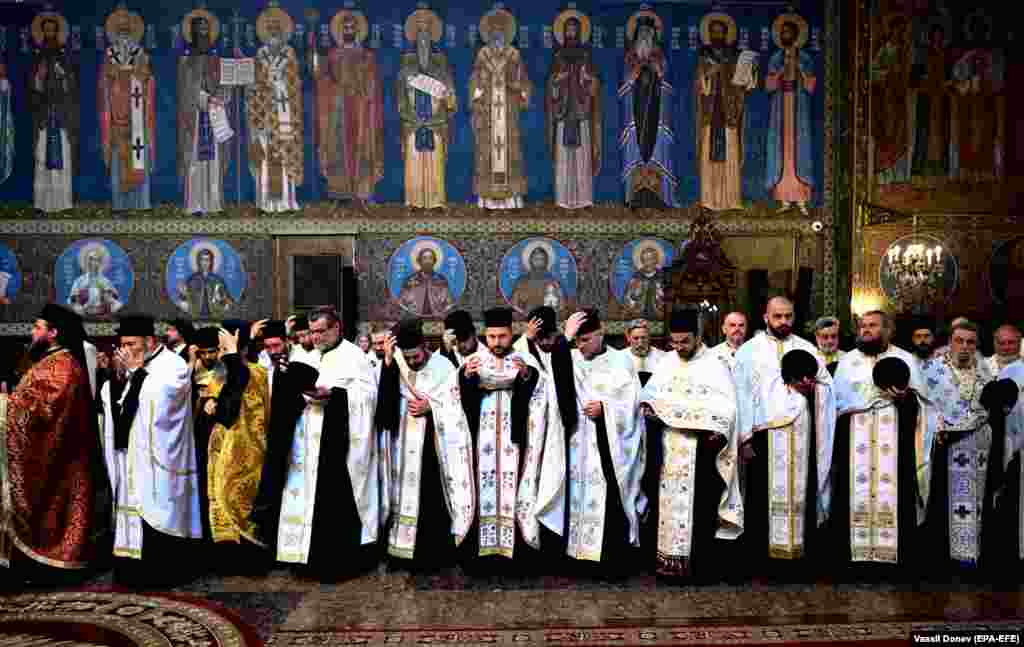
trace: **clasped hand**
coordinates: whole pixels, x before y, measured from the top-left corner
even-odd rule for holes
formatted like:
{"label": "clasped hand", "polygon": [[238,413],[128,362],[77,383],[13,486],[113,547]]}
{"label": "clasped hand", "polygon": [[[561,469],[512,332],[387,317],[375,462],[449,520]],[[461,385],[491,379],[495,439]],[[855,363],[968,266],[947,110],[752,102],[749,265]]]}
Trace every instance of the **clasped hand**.
{"label": "clasped hand", "polygon": [[408,413],[414,417],[422,417],[426,415],[430,412],[431,408],[430,401],[424,398],[419,398],[421,399],[410,400],[408,406]]}
{"label": "clasped hand", "polygon": [[591,401],[586,403],[583,409],[584,415],[593,420],[599,419],[603,414],[603,404],[599,401]]}

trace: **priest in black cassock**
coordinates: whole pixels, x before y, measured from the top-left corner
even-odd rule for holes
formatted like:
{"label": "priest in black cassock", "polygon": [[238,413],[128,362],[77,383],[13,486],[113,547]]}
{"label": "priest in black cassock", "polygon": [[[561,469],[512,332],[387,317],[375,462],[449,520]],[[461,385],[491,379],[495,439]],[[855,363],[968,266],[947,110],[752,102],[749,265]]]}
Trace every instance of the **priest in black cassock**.
{"label": "priest in black cassock", "polygon": [[217,326],[200,327],[192,333],[191,342],[196,348],[196,366],[192,367],[193,428],[196,446],[197,477],[204,549],[203,554],[210,562],[214,561],[210,547],[213,540],[210,522],[209,506],[210,500],[208,486],[209,441],[213,430],[214,418],[204,413],[210,402],[216,402],[216,397],[211,391],[219,372],[222,380],[224,371],[218,368],[219,362],[219,330]]}
{"label": "priest in black cassock", "polygon": [[720,540],[734,541],[742,534],[743,512],[737,477],[736,391],[728,366],[704,346],[700,337],[697,311],[676,309],[672,314],[669,327],[672,352],[661,359],[641,395],[641,409],[647,424],[647,461],[643,489],[651,499],[641,542],[651,568],[662,577],[691,577],[706,581],[722,573],[724,555]]}
{"label": "priest in black cassock", "polygon": [[888,580],[901,577],[915,577],[926,564],[920,560],[922,543],[928,539],[921,530],[927,502],[929,478],[929,405],[913,387],[910,366],[901,357],[884,357],[873,366],[871,384],[838,383],[850,391],[838,398],[846,408],[839,412],[833,448],[831,510],[827,526],[828,550],[832,567],[842,576]]}
{"label": "priest in black cassock", "polygon": [[983,534],[984,554],[989,557],[986,566],[995,581],[1016,586],[1019,579],[1019,566],[1024,557],[1024,525],[1021,518],[1022,481],[1020,448],[1024,431],[1024,403],[1021,399],[1018,380],[1024,381],[1024,364],[1016,361],[1001,372],[1001,378],[985,386],[981,395],[981,404],[989,413],[989,422],[993,436],[986,490],[988,494],[984,516],[988,520]]}
{"label": "priest in black cassock", "polygon": [[386,341],[377,402],[376,425],[381,433],[387,434],[392,456],[386,479],[386,506],[387,551],[394,566],[420,572],[437,570],[456,565],[456,547],[464,540],[472,523],[474,512],[474,483],[472,445],[467,422],[459,400],[458,370],[447,358],[428,350],[418,318],[401,321]]}
{"label": "priest in black cassock", "polygon": [[[528,357],[513,350],[512,322],[513,314],[509,308],[493,308],[484,313],[486,345],[467,358],[459,371],[461,401],[474,443],[477,469],[477,519],[464,544],[463,566],[471,572],[521,572],[538,561],[526,542],[517,512],[525,492],[523,475],[530,456],[540,456],[543,430],[530,422],[540,370],[529,365]],[[538,393],[541,403],[546,405],[545,393]]]}
{"label": "priest in black cassock", "polygon": [[754,415],[751,436],[743,441],[740,450],[747,462],[743,481],[744,497],[744,531],[741,545],[746,572],[786,580],[813,580],[816,574],[819,526],[828,517],[828,477],[835,417],[835,403],[830,384],[822,384],[817,378],[821,369],[818,360],[808,350],[794,349],[783,354],[780,375],[763,386]]}
{"label": "priest in black cassock", "polygon": [[193,340],[196,331],[191,321],[183,318],[170,320],[166,327],[165,340],[165,346],[174,353],[178,355],[187,362],[189,361],[188,347],[195,343]]}

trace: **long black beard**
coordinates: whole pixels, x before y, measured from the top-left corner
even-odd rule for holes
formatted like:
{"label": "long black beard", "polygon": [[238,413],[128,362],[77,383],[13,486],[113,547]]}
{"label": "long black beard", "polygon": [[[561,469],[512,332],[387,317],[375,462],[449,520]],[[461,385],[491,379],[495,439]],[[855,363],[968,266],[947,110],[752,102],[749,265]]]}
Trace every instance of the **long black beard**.
{"label": "long black beard", "polygon": [[792,328],[789,326],[783,326],[779,328],[776,328],[768,324],[767,327],[771,335],[778,340],[783,341],[787,339],[792,333]]}
{"label": "long black beard", "polygon": [[39,342],[32,342],[28,349],[28,354],[33,364],[35,364],[46,356],[51,349],[47,343],[41,341]]}
{"label": "long black beard", "polygon": [[919,345],[914,347],[914,352],[917,357],[921,359],[929,359],[933,353],[933,349],[931,345]]}
{"label": "long black beard", "polygon": [[888,345],[885,341],[880,338],[871,341],[857,340],[857,348],[866,355],[871,356],[875,356],[879,355],[887,349]]}

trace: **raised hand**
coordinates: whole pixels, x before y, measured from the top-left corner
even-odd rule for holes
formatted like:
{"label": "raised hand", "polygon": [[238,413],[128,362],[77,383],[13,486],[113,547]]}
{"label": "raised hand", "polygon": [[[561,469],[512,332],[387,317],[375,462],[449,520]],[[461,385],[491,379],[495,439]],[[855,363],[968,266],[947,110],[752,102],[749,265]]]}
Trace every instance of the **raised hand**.
{"label": "raised hand", "polygon": [[468,377],[478,374],[482,363],[482,360],[477,356],[472,356],[464,364],[465,375]]}
{"label": "raised hand", "polygon": [[571,341],[575,338],[578,331],[581,326],[587,319],[587,314],[584,312],[577,312],[570,316],[565,325],[565,336],[567,340]]}
{"label": "raised hand", "polygon": [[526,330],[526,338],[531,341],[534,341],[538,335],[543,322],[540,318],[533,318],[528,322]]}
{"label": "raised hand", "polygon": [[223,328],[219,328],[218,334],[221,357],[222,356],[238,353],[238,349],[239,331],[236,330],[233,334]]}

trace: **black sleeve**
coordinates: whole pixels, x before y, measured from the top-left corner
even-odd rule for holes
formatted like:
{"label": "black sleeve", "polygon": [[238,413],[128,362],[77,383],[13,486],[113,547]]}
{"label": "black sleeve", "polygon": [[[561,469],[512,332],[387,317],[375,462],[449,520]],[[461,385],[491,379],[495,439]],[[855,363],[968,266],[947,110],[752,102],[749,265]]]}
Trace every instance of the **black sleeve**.
{"label": "black sleeve", "polygon": [[226,383],[218,395],[216,411],[214,417],[214,421],[229,429],[236,423],[240,415],[243,395],[250,378],[250,369],[239,353],[233,353],[222,358],[227,370]]}
{"label": "black sleeve", "polygon": [[128,448],[131,427],[139,406],[139,397],[143,383],[148,374],[145,368],[139,368],[133,374],[128,387],[129,391],[125,399],[124,404],[115,420],[115,448],[119,450]]}
{"label": "black sleeve", "polygon": [[477,436],[479,429],[480,413],[482,402],[479,374],[468,377],[466,376],[465,371],[459,369],[459,377],[460,395],[461,403],[469,425],[469,430],[475,446]]}
{"label": "black sleeve", "polygon": [[557,396],[558,406],[567,438],[575,430],[578,420],[577,398],[570,345],[564,337],[559,336],[552,351],[552,370]]}
{"label": "black sleeve", "polygon": [[517,376],[513,389],[511,422],[512,428],[512,442],[518,444],[523,447],[526,442],[530,401],[539,380],[539,372],[532,367],[528,367],[528,375],[524,378]]}
{"label": "black sleeve", "polygon": [[375,418],[377,429],[397,430],[399,424],[400,408],[400,376],[398,367],[396,362],[392,362],[390,366],[386,364],[382,366],[380,377]]}

